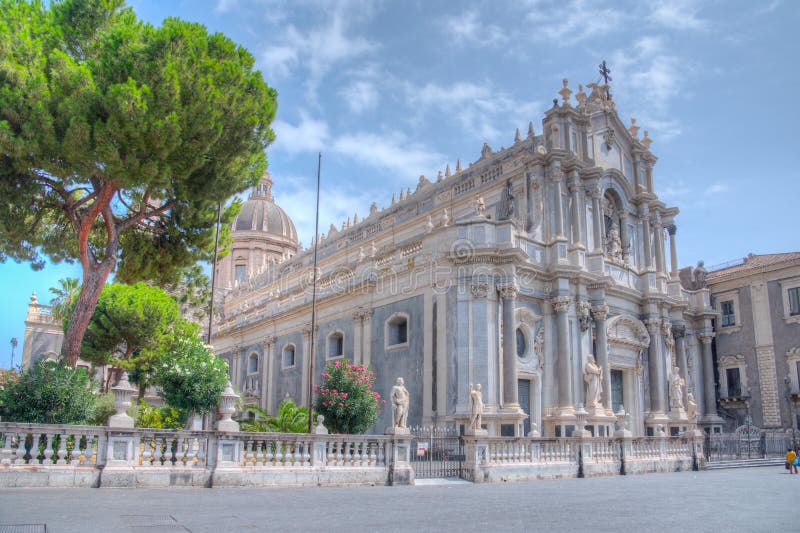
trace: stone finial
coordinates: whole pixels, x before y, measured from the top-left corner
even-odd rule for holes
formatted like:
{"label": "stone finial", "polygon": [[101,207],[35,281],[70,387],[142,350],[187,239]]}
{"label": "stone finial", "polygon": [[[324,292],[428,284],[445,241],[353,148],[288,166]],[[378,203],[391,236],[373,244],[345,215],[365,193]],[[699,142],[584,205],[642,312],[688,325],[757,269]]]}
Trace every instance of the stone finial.
{"label": "stone finial", "polygon": [[533,139],[535,135],[535,132],[532,121],[530,121],[528,127],[527,138],[529,139]]}
{"label": "stone finial", "polygon": [[634,139],[638,139],[638,132],[640,128],[636,124],[636,119],[632,117],[631,118],[631,124],[628,130],[631,135]]}
{"label": "stone finial", "polygon": [[568,87],[568,79],[562,79],[563,86],[559,93],[562,98],[564,106],[571,107],[570,99],[572,92]]}
{"label": "stone finial", "polygon": [[434,226],[431,215],[428,215],[426,223],[426,232],[429,233],[434,229]]}
{"label": "stone finial", "polygon": [[218,410],[221,417],[217,424],[218,431],[233,432],[238,432],[240,428],[238,423],[231,418],[235,410],[235,403],[239,396],[234,391],[229,379],[226,386],[220,397]]}
{"label": "stone finial", "polygon": [[38,298],[37,298],[35,290],[33,290],[31,295],[29,305],[38,305]]}
{"label": "stone finial", "polygon": [[437,182],[439,182],[443,180],[444,178],[442,171],[440,170],[437,175]]}
{"label": "stone finial", "polygon": [[376,202],[373,202],[370,207],[370,217],[378,212],[378,207]]}
{"label": "stone finial", "polygon": [[412,192],[410,186],[407,190],[406,197],[409,198],[412,194]]}
{"label": "stone finial", "polygon": [[452,175],[449,164],[447,164],[446,167],[445,173],[445,177],[448,178]]}
{"label": "stone finial", "polygon": [[457,173],[461,171],[462,169],[461,162],[460,164],[460,159],[457,159],[456,167],[455,172]]}
{"label": "stone finial", "polygon": [[646,129],[644,132],[644,137],[641,141],[641,142],[645,147],[648,150],[650,150],[650,146],[652,142],[652,141],[649,137],[649,133]]}
{"label": "stone finial", "polygon": [[577,94],[576,95],[576,99],[580,105],[578,106],[582,108],[585,107],[587,96],[585,92],[584,93],[583,85],[579,83],[579,90]]}
{"label": "stone finial", "polygon": [[353,225],[357,225],[359,222],[359,217],[357,211],[354,215],[353,220]]}
{"label": "stone finial", "polygon": [[492,153],[492,149],[485,141],[481,150],[481,158],[489,157]]}
{"label": "stone finial", "polygon": [[520,142],[521,140],[521,138],[519,128],[516,128],[515,134],[514,141],[515,144]]}
{"label": "stone finial", "polygon": [[396,195],[397,194],[393,193],[391,202],[391,206],[392,206],[396,205],[397,201],[396,199]]}
{"label": "stone finial", "polygon": [[131,407],[131,398],[133,394],[137,389],[131,386],[129,382],[127,372],[123,372],[122,376],[116,386],[111,389],[115,396],[115,404],[116,414],[112,416],[108,419],[108,427],[134,428],[134,419],[126,413],[127,409]]}
{"label": "stone finial", "polygon": [[399,201],[402,202],[404,201],[406,197],[405,196],[405,191],[402,189],[401,188],[400,194]]}

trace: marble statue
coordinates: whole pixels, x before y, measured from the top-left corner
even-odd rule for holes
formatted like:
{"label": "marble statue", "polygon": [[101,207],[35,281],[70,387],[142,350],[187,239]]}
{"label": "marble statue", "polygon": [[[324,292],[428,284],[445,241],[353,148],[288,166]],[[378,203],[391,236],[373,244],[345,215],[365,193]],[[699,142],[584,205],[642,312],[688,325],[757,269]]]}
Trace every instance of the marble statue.
{"label": "marble statue", "polygon": [[512,183],[511,179],[508,179],[505,187],[502,192],[499,210],[499,220],[509,220],[514,216],[515,202],[515,197],[512,190]]}
{"label": "marble statue", "polygon": [[697,405],[695,401],[694,397],[692,393],[687,393],[687,415],[689,424],[692,429],[696,426],[697,409]]}
{"label": "marble statue", "polygon": [[483,409],[483,403],[482,398],[481,385],[477,384],[474,388],[470,383],[471,416],[470,421],[470,429],[482,429],[481,420]]}
{"label": "marble statue", "polygon": [[610,229],[606,240],[607,254],[609,258],[616,260],[621,260],[622,256],[622,245],[618,228],[616,223],[613,223]]}
{"label": "marble statue", "polygon": [[694,286],[695,290],[705,288],[707,287],[707,282],[706,280],[708,272],[704,267],[704,263],[702,260],[698,262],[697,267],[694,269],[693,274],[695,282]]}
{"label": "marble statue", "polygon": [[409,404],[409,395],[408,391],[404,386],[404,381],[402,377],[398,377],[395,386],[392,388],[390,396],[393,415],[393,423],[395,427],[403,428],[407,428],[407,420]]}
{"label": "marble statue", "polygon": [[674,409],[681,409],[684,407],[683,402],[683,389],[685,382],[680,375],[678,366],[674,366],[673,371],[670,377],[670,407]]}
{"label": "marble statue", "polygon": [[599,406],[600,402],[600,396],[602,389],[601,381],[602,377],[602,370],[596,362],[594,357],[590,355],[584,367],[584,380],[586,384],[586,407],[593,408]]}
{"label": "marble statue", "polygon": [[476,214],[479,216],[485,216],[485,202],[482,196],[478,196],[476,200]]}

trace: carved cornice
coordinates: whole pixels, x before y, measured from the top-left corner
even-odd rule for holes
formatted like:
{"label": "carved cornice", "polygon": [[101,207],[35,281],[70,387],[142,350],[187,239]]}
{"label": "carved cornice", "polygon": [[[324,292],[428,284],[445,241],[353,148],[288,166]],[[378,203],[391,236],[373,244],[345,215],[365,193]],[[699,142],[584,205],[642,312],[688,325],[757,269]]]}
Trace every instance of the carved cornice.
{"label": "carved cornice", "polygon": [[555,312],[558,313],[566,312],[568,310],[571,300],[569,296],[559,296],[561,297],[556,297],[551,300],[551,304]]}
{"label": "carved cornice", "polygon": [[745,364],[745,359],[744,355],[737,354],[735,355],[725,355],[720,357],[718,364],[719,368],[734,367]]}

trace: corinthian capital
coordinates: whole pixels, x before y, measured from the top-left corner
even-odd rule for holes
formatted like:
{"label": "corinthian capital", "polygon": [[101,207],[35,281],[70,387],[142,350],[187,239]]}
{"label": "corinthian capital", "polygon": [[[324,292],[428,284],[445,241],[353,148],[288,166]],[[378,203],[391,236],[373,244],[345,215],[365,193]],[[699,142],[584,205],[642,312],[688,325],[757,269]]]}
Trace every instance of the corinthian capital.
{"label": "corinthian capital", "polygon": [[477,299],[482,299],[487,297],[489,293],[489,284],[484,282],[477,282],[470,285],[470,291],[473,297]]}
{"label": "corinthian capital", "polygon": [[707,333],[702,333],[698,334],[698,337],[702,344],[710,344],[712,339],[714,338],[715,334],[710,332],[705,332]]}
{"label": "corinthian capital", "polygon": [[595,306],[591,308],[593,318],[597,321],[601,320],[605,320],[607,316],[610,308],[606,305],[598,305],[600,306]]}
{"label": "corinthian capital", "polygon": [[648,330],[651,335],[656,335],[660,333],[661,327],[661,320],[657,318],[653,318],[649,319],[646,319],[644,322]]}
{"label": "corinthian capital", "polygon": [[672,332],[674,336],[674,337],[678,338],[680,337],[684,337],[686,329],[685,325],[673,325],[672,328]]}
{"label": "corinthian capital", "polygon": [[571,300],[569,296],[562,296],[551,299],[551,304],[556,313],[560,313],[565,312],[568,310]]}
{"label": "corinthian capital", "polygon": [[508,284],[500,285],[499,284],[497,288],[498,292],[503,299],[510,298],[515,298],[518,292],[517,286],[513,282]]}

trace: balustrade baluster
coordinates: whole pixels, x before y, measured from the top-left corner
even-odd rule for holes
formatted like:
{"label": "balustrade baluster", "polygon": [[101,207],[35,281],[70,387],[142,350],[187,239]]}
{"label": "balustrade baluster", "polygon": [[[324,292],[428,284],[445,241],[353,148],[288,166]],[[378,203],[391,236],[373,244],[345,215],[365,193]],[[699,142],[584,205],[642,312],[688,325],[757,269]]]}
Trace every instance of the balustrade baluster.
{"label": "balustrade baluster", "polygon": [[276,441],[276,466],[284,466],[284,457],[285,451],[284,442],[278,438]]}
{"label": "balustrade baluster", "polygon": [[57,454],[56,465],[67,465],[66,458],[67,453],[66,446],[67,437],[66,433],[62,433],[58,435],[59,444],[59,448]]}
{"label": "balustrade baluster", "polygon": [[336,466],[342,466],[343,464],[344,456],[343,451],[344,443],[340,441],[341,442],[337,442],[336,451]]}
{"label": "balustrade baluster", "polygon": [[369,443],[368,451],[369,455],[369,466],[376,466],[377,455],[376,454],[376,448],[380,445],[376,443]]}
{"label": "balustrade baluster", "polygon": [[256,453],[255,460],[257,466],[264,466],[264,460],[265,456],[263,446],[265,445],[261,439],[256,439]]}
{"label": "balustrade baluster", "polygon": [[0,451],[0,464],[5,465],[10,465],[12,462],[12,458],[13,454],[11,449],[12,435],[9,431],[2,433],[3,443],[3,447]]}

